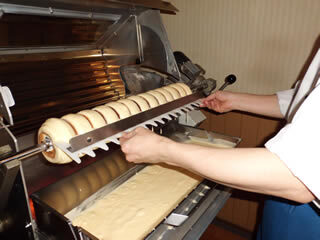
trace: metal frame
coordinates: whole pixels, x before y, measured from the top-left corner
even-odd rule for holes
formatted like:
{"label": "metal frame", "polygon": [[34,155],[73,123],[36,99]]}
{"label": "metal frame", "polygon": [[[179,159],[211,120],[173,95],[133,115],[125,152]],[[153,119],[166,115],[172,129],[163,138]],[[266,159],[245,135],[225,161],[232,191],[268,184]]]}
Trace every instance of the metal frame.
{"label": "metal frame", "polygon": [[[0,161],[3,156],[4,156],[15,153],[19,151],[18,143],[16,138],[12,133],[8,127],[13,125],[13,119],[12,114],[10,110],[10,107],[14,105],[14,101],[12,98],[12,96],[9,88],[6,89],[9,96],[6,96],[6,92],[4,88],[3,88],[0,83],[0,147],[4,148],[8,148],[6,149],[9,150],[4,153],[0,153]],[[8,125],[5,124],[4,121],[5,119]]]}
{"label": "metal frame", "polygon": [[[82,19],[103,20],[110,20],[116,23],[112,24],[117,26],[120,19],[126,18],[125,15],[126,15],[124,10],[121,11],[112,9],[104,9],[105,12],[83,11],[56,8],[54,7],[44,7],[24,5],[11,4],[5,3],[0,3],[0,12],[3,14],[7,13],[14,14],[19,14],[34,15],[55,17],[78,18]],[[43,47],[33,47],[11,48],[0,48],[0,56],[5,55],[28,54],[26,55],[41,53],[48,53],[65,52],[87,50],[92,50],[97,49],[97,43],[92,43],[92,44],[76,46],[65,46]],[[116,12],[117,14],[109,13],[111,12]],[[106,32],[109,34],[109,31]]]}
{"label": "metal frame", "polygon": [[[57,3],[56,1],[40,1],[42,3],[29,1],[27,3],[24,1],[0,1],[0,19],[4,13],[18,14],[37,15],[41,16],[60,17],[100,20],[108,20],[115,21],[115,24],[95,43],[87,45],[75,46],[36,47],[10,48],[1,48],[0,51],[0,61],[5,61],[6,57],[1,55],[12,55],[46,53],[65,52],[86,50],[103,49],[107,42],[109,42],[126,23],[133,16],[136,18],[138,43],[140,42],[138,47],[141,60],[143,60],[143,49],[141,44],[141,28],[139,32],[139,25],[137,19],[137,15],[146,10],[144,7],[151,7],[169,11],[178,11],[171,4],[160,1],[150,3],[150,1],[138,1],[135,3],[131,1],[126,2],[122,1],[107,1],[104,3],[99,2],[96,7],[92,7],[90,12],[88,10],[87,1],[78,1],[68,0]],[[70,4],[75,4],[83,7],[77,8],[74,6],[70,8]],[[90,5],[94,4],[94,1],[90,1]],[[125,8],[121,8],[124,4]]]}
{"label": "metal frame", "polygon": [[[11,112],[9,108],[10,107],[10,103],[8,103],[8,101],[10,102],[10,99],[6,99],[6,92],[4,88],[3,88],[0,83],[0,117],[2,117],[10,124],[8,125],[13,125],[13,120]],[[9,95],[8,97],[12,98],[10,90],[7,88],[8,92],[9,90]],[[14,106],[14,102],[13,100],[13,104]]]}
{"label": "metal frame", "polygon": [[[62,46],[59,47],[43,48],[33,49],[20,48],[12,49],[0,49],[0,62],[4,63],[13,62],[22,62],[41,61],[54,60],[58,59],[63,60],[61,59],[84,58],[90,58],[103,56],[102,50],[83,50],[84,47],[75,47],[71,48],[71,47],[67,48]],[[93,48],[90,44],[85,48]]]}
{"label": "metal frame", "polygon": [[107,20],[118,21],[121,17],[122,16],[118,14],[106,13],[102,13],[90,11],[80,11],[65,9],[61,9],[53,7],[43,7],[23,5],[12,4],[4,3],[0,3],[0,9],[3,13],[20,14],[34,15],[47,16],[57,17],[78,18],[84,19],[101,20]]}
{"label": "metal frame", "polygon": [[[160,224],[145,240],[154,240],[158,239],[169,240],[175,239],[176,240],[194,240],[199,239],[210,223],[211,223],[225,203],[231,194],[231,189],[226,187],[218,189],[217,185],[202,197],[199,204],[195,204],[194,208],[195,207],[186,220],[179,226],[171,226],[165,223]],[[197,188],[192,194],[197,194]],[[185,201],[189,202],[189,196]],[[183,203],[177,208],[183,207]]]}
{"label": "metal frame", "polygon": [[[187,233],[185,235],[183,239],[186,240],[195,240],[200,238],[209,225],[213,220],[225,204],[231,195],[231,189],[226,187],[224,189],[220,190],[216,189],[211,193],[210,197],[215,197],[213,204],[208,201],[201,206],[202,210],[201,217],[197,220],[199,221],[195,221],[196,216],[192,216],[194,217],[194,223]],[[190,227],[191,223],[191,222],[185,227],[186,228]]]}
{"label": "metal frame", "polygon": [[[19,151],[19,149],[18,142],[16,138],[11,132],[9,128],[3,123],[3,120],[0,116],[0,139],[1,137],[0,143],[0,147],[3,147],[7,145],[2,145],[3,143],[8,145],[10,147],[10,151],[9,152],[4,154],[5,155],[15,153]],[[0,160],[0,164],[1,166],[1,162]],[[0,156],[0,159],[1,161],[1,157]],[[0,155],[1,156],[1,153]]]}
{"label": "metal frame", "polygon": [[39,1],[35,0],[27,0],[29,1],[21,0],[2,0],[1,3],[7,3],[21,5],[25,5],[26,3],[30,6],[50,7],[67,8],[79,9],[81,10],[91,8],[101,11],[105,8],[114,8],[115,10],[120,9],[126,9],[130,7],[140,7],[152,9],[159,9],[165,13],[174,14],[179,10],[169,2],[164,1],[160,0],[152,0],[154,1],[146,0],[103,0],[105,1],[97,0],[43,0]]}
{"label": "metal frame", "polygon": [[143,38],[141,30],[141,25],[139,23],[138,17],[136,16],[134,16],[135,20],[137,35],[138,49],[139,57],[141,64],[144,60],[144,56],[143,45]]}
{"label": "metal frame", "polygon": [[[110,29],[103,34],[103,35],[95,44],[98,49],[104,49],[107,45],[114,37],[118,35],[118,33],[130,20],[133,16],[126,12],[117,22],[117,23],[110,27]],[[104,50],[104,52],[108,52],[106,51]]]}
{"label": "metal frame", "polygon": [[145,11],[139,15],[139,25],[148,27],[158,35],[162,42],[164,46],[163,46],[166,52],[166,54],[167,68],[165,72],[167,72],[173,75],[179,79],[181,79],[181,75],[172,50],[162,19],[160,13],[160,11],[150,10],[146,10],[148,11]]}

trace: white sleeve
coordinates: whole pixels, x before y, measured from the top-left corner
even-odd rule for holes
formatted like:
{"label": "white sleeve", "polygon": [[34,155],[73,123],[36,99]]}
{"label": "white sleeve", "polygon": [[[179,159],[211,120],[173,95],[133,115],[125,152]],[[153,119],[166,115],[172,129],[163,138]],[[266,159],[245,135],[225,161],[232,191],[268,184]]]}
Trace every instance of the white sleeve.
{"label": "white sleeve", "polygon": [[295,90],[296,89],[288,89],[290,90],[280,91],[276,93],[276,94],[278,98],[278,102],[279,104],[280,110],[283,116],[285,116],[289,107],[289,105],[292,100]]}
{"label": "white sleeve", "polygon": [[319,145],[320,127],[320,87],[316,87],[302,104],[296,113],[291,123],[287,124],[275,137],[268,141],[265,145],[267,149],[277,155],[286,165],[295,176],[300,179],[317,198],[320,199],[320,176],[319,172],[320,168],[320,149]]}

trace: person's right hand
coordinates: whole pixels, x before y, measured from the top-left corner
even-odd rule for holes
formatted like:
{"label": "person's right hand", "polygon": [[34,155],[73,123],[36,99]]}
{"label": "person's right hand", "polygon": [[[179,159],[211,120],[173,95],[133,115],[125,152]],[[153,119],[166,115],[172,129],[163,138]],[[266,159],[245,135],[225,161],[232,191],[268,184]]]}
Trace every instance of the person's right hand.
{"label": "person's right hand", "polygon": [[233,101],[234,103],[234,93],[226,91],[218,91],[214,93],[203,99],[202,98],[202,102],[201,107],[206,107],[217,112],[222,113],[234,110]]}
{"label": "person's right hand", "polygon": [[142,127],[139,127],[128,133],[124,133],[120,139],[121,149],[126,157],[127,161],[137,163],[143,163],[141,162],[149,163],[153,163],[166,162],[170,164],[167,157],[167,152],[168,144],[172,144],[174,142],[169,139],[154,133]]}

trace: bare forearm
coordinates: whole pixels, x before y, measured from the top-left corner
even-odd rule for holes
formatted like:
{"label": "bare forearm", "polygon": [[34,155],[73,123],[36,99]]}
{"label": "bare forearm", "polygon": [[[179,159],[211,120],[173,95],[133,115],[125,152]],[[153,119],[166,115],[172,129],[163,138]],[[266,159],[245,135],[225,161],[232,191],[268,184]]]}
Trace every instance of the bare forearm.
{"label": "bare forearm", "polygon": [[249,94],[239,93],[235,93],[236,97],[235,98],[236,100],[232,102],[233,108],[234,110],[238,110],[257,114],[267,116],[279,118],[283,118],[284,117],[281,112],[280,109],[278,102],[278,99],[276,95],[259,95]]}
{"label": "bare forearm", "polygon": [[208,148],[195,145],[178,143],[164,137],[159,136],[143,128],[138,128],[131,132],[124,134],[120,139],[122,151],[126,154],[126,159],[131,162],[148,162],[153,163],[166,162],[169,164],[181,166],[215,181],[244,190],[278,196],[301,202],[309,202],[315,198],[312,194],[299,179],[294,176],[283,162],[274,154],[264,148],[247,148],[225,149]]}
{"label": "bare forearm", "polygon": [[168,147],[167,156],[170,161],[169,163],[181,166],[222,184],[244,190],[283,197],[289,199],[302,202],[308,202],[312,200],[313,196],[303,184],[294,176],[280,159],[265,148],[237,149],[215,149],[177,143],[171,143]]}

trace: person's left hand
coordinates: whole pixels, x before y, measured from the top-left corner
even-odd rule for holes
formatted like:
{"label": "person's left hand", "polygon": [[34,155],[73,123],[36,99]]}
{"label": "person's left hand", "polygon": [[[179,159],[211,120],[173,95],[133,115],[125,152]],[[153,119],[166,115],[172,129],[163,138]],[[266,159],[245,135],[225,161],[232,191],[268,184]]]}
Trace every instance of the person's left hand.
{"label": "person's left hand", "polygon": [[125,153],[127,161],[132,162],[138,163],[145,162],[151,163],[166,162],[166,144],[170,144],[171,140],[164,137],[158,135],[149,130],[140,127],[128,133],[124,133],[120,139],[121,149]]}

